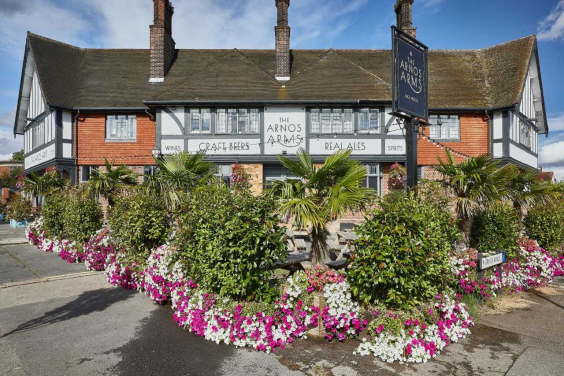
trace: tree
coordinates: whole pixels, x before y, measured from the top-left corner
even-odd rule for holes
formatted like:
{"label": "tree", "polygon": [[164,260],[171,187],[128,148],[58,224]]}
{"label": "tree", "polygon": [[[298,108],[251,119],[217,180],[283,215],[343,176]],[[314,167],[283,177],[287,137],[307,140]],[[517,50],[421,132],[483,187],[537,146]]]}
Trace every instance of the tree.
{"label": "tree", "polygon": [[442,183],[454,197],[457,216],[460,230],[464,236],[464,240],[468,245],[472,217],[481,210],[486,209],[510,197],[509,183],[513,176],[513,166],[509,165],[499,168],[499,162],[486,155],[475,157],[470,157],[465,161],[457,164],[451,153],[447,150],[447,162],[438,157],[439,164],[435,168],[442,176]]}
{"label": "tree", "polygon": [[46,197],[58,191],[62,190],[70,184],[70,182],[62,177],[55,166],[47,168],[43,175],[38,175],[32,171],[23,181],[23,192],[30,194],[34,197]]}
{"label": "tree", "polygon": [[513,203],[514,208],[523,216],[523,210],[530,207],[535,204],[545,204],[550,202],[561,195],[556,191],[553,184],[545,182],[539,179],[537,171],[532,169],[520,170],[515,166],[512,166],[512,176],[509,182],[510,195],[510,199]]}
{"label": "tree", "polygon": [[351,150],[339,151],[325,159],[325,164],[321,167],[316,167],[311,156],[303,150],[297,152],[297,161],[281,156],[277,157],[286,169],[297,178],[284,181],[276,181],[264,194],[272,196],[278,200],[278,213],[291,217],[297,227],[304,229],[310,226],[311,232],[314,263],[320,264],[328,257],[326,241],[328,236],[327,225],[331,222],[336,220],[345,213],[358,211],[363,209],[375,199],[376,192],[361,185],[366,178],[366,168],[357,161],[350,158]]}
{"label": "tree", "polygon": [[190,191],[213,180],[214,175],[217,171],[217,167],[214,163],[205,161],[205,153],[190,154],[185,152],[175,154],[157,157],[154,158],[157,165],[157,169],[154,175],[145,175],[145,179],[143,186],[150,192],[162,196],[169,210],[175,210],[183,199],[187,197]]}
{"label": "tree", "polygon": [[13,189],[16,188],[18,177],[21,173],[22,172],[22,168],[21,167],[17,167],[8,172],[6,172],[0,176],[0,187],[9,188]]}
{"label": "tree", "polygon": [[105,171],[101,171],[98,169],[93,170],[86,188],[86,191],[93,196],[98,197],[102,197],[108,201],[108,205],[111,206],[115,205],[114,195],[125,186],[133,186],[138,184],[137,177],[138,175],[129,168],[123,164],[115,168],[113,162],[109,162],[107,158],[104,158],[105,162]]}
{"label": "tree", "polygon": [[24,149],[21,150],[17,152],[13,153],[12,158],[13,161],[24,161]]}

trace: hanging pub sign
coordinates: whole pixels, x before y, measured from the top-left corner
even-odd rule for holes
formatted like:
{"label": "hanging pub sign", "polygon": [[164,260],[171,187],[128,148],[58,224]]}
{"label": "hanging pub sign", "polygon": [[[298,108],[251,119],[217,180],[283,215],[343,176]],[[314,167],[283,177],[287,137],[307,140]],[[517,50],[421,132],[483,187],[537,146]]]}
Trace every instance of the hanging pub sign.
{"label": "hanging pub sign", "polygon": [[393,63],[392,111],[394,114],[420,118],[427,122],[428,116],[428,47],[396,27],[392,25]]}

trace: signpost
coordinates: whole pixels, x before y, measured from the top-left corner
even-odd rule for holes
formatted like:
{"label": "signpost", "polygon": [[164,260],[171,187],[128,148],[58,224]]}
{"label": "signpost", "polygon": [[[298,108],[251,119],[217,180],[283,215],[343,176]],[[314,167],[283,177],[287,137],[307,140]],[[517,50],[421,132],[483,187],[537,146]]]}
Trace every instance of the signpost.
{"label": "signpost", "polygon": [[502,264],[506,262],[506,255],[504,251],[498,250],[496,254],[490,256],[486,256],[482,253],[478,253],[478,268],[479,280],[483,279],[483,273],[485,269],[492,267],[497,266],[500,277],[502,279]]}
{"label": "signpost", "polygon": [[393,59],[392,64],[393,68],[392,77],[392,115],[404,119],[406,132],[407,156],[407,182],[410,188],[417,186],[417,137],[420,121],[428,124],[428,47],[396,27],[392,25],[392,53]]}

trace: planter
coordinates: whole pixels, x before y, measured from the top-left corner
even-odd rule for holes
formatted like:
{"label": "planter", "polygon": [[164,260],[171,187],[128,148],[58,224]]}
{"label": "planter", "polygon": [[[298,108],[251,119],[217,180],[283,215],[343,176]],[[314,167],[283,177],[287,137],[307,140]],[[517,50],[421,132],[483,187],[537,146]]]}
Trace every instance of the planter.
{"label": "planter", "polygon": [[20,221],[16,221],[12,219],[10,219],[10,226],[13,228],[26,228],[27,226],[27,222],[26,220]]}

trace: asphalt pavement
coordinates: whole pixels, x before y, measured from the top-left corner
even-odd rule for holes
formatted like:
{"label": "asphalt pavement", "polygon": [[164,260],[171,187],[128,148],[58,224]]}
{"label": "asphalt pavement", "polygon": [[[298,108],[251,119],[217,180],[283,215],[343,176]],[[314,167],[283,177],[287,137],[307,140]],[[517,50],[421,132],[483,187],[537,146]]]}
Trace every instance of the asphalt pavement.
{"label": "asphalt pavement", "polygon": [[[293,375],[393,375],[397,374],[438,375],[561,375],[564,367],[564,288],[556,285],[551,289],[524,294],[527,305],[508,314],[484,314],[468,338],[450,346],[435,359],[425,364],[407,365],[384,363],[372,357],[360,357],[352,354],[359,342],[331,343],[316,339],[299,340],[285,349],[269,354],[212,343],[177,327],[172,318],[172,308],[157,306],[142,294],[113,287],[108,284],[103,273],[86,273],[83,264],[67,264],[54,254],[46,254],[29,245],[0,246],[0,375]],[[21,236],[23,232],[16,233],[0,223],[0,238]]]}

